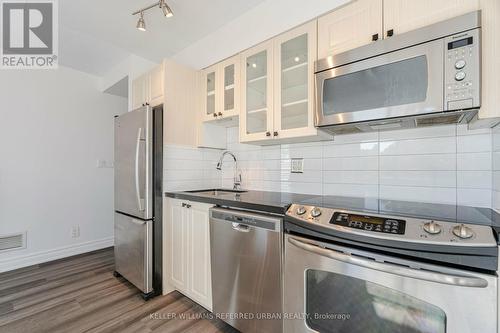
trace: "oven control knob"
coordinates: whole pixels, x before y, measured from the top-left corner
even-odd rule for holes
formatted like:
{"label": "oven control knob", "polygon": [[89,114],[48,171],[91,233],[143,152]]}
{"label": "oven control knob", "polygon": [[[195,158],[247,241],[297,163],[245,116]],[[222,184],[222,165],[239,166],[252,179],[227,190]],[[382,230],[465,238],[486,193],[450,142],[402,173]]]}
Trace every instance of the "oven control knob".
{"label": "oven control knob", "polygon": [[296,213],[299,215],[302,215],[306,213],[306,208],[304,206],[300,206],[296,209]]}
{"label": "oven control knob", "polygon": [[320,216],[322,212],[321,212],[320,208],[314,207],[311,211],[311,216],[314,217],[318,217]]}
{"label": "oven control knob", "polygon": [[468,227],[463,224],[456,226],[452,229],[453,234],[458,237],[463,239],[467,239],[472,237],[474,234],[474,233],[471,228]]}
{"label": "oven control knob", "polygon": [[423,228],[427,233],[432,234],[439,234],[441,231],[441,226],[437,223],[433,221],[431,221],[424,224]]}
{"label": "oven control knob", "polygon": [[458,60],[455,64],[455,68],[457,69],[461,69],[465,67],[466,63],[466,61],[462,59],[460,60]]}
{"label": "oven control knob", "polygon": [[465,79],[466,75],[466,73],[462,71],[458,72],[457,72],[455,76],[455,80],[457,81],[461,81]]}

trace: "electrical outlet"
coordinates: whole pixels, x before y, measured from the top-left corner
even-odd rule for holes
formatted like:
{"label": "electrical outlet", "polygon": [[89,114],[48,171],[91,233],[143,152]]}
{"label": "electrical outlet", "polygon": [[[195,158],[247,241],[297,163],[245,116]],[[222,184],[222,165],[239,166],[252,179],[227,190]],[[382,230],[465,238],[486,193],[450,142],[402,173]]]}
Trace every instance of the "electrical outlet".
{"label": "electrical outlet", "polygon": [[71,231],[71,237],[74,238],[79,238],[80,236],[80,229],[79,225],[74,225],[76,226],[72,226]]}
{"label": "electrical outlet", "polygon": [[304,160],[301,158],[297,158],[295,159],[291,159],[291,173],[303,173],[304,171]]}

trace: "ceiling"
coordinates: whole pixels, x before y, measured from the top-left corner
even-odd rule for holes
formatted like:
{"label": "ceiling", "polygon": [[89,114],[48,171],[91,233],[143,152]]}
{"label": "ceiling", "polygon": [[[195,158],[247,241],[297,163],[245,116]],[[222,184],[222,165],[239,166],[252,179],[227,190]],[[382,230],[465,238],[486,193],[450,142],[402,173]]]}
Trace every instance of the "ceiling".
{"label": "ceiling", "polygon": [[208,35],[264,1],[262,0],[166,0],[174,13],[174,17],[166,19],[159,9],[154,8],[145,12],[146,32],[139,31],[135,28],[138,17],[130,15],[132,12],[154,3],[154,0],[84,0],[78,1],[70,0],[68,1],[59,1],[59,27],[60,63],[92,74],[103,75],[110,67],[124,59],[130,54],[134,54],[155,62],[175,54],[197,41]]}

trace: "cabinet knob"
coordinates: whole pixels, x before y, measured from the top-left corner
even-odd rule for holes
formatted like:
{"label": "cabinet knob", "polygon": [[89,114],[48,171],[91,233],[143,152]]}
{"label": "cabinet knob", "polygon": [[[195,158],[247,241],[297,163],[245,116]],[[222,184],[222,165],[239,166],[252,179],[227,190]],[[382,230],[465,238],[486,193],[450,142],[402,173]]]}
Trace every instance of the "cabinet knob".
{"label": "cabinet knob", "polygon": [[276,130],[273,134],[273,136],[276,136],[274,137],[278,136],[278,132]]}
{"label": "cabinet knob", "polygon": [[271,133],[270,132],[266,132],[266,136],[269,137],[271,136]]}
{"label": "cabinet knob", "polygon": [[395,30],[391,29],[387,31],[387,37],[392,37],[394,35],[394,31]]}
{"label": "cabinet knob", "polygon": [[186,203],[182,203],[182,207],[186,207],[187,204]]}
{"label": "cabinet knob", "polygon": [[217,113],[214,112],[213,115],[214,119],[215,118],[217,117]]}
{"label": "cabinet knob", "polygon": [[218,112],[218,116],[222,116],[223,115],[222,112]]}
{"label": "cabinet knob", "polygon": [[372,37],[372,41],[377,41],[379,38],[379,34],[377,33],[375,34],[373,34]]}
{"label": "cabinet knob", "polygon": [[186,208],[191,208],[191,206],[192,205],[188,204],[187,203]]}

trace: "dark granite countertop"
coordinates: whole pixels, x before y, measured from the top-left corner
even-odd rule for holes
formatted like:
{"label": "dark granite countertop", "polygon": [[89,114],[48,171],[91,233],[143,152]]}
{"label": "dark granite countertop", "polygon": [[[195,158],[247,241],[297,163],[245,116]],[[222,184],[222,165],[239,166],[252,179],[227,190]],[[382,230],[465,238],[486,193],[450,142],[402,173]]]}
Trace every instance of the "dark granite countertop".
{"label": "dark granite countertop", "polygon": [[345,209],[373,213],[438,220],[444,221],[491,226],[497,236],[497,240],[500,240],[500,214],[494,210],[486,208],[440,204],[410,202],[394,200],[387,200],[372,198],[363,198],[332,196],[325,196],[278,192],[256,191],[248,191],[240,194],[225,194],[216,196],[202,193],[180,192],[166,192],[165,196],[169,197],[214,204],[215,205],[263,211],[278,214],[284,214],[289,206],[293,203],[323,207]]}
{"label": "dark granite countertop", "polygon": [[261,191],[251,191],[236,193],[224,194],[216,196],[204,193],[182,192],[167,192],[164,194],[168,197],[207,203],[211,203],[216,205],[261,211],[278,214],[284,214],[289,206],[295,202],[301,202],[311,200],[317,196],[302,194]]}

